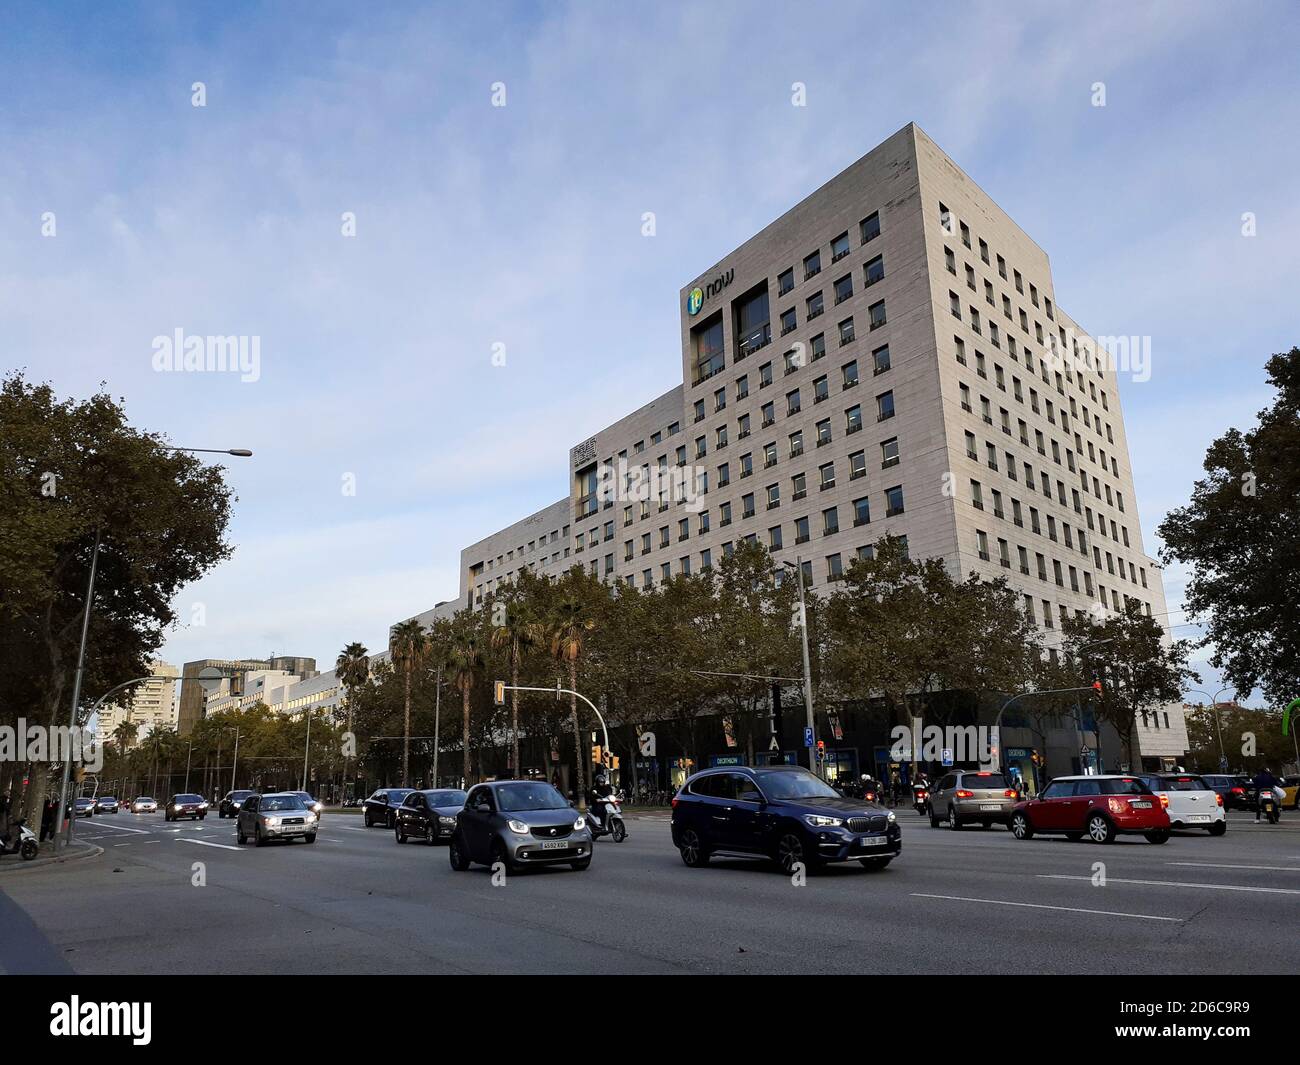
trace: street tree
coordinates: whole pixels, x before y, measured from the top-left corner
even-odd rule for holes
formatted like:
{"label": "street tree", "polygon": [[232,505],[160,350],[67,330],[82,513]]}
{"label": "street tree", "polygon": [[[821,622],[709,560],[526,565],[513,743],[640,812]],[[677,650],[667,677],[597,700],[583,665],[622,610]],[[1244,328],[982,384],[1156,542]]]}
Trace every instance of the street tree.
{"label": "street tree", "polygon": [[393,662],[404,678],[404,712],[401,779],[403,788],[409,785],[409,766],[411,723],[411,685],[413,675],[424,667],[428,652],[428,635],[422,624],[417,619],[410,619],[394,626],[390,635],[390,648]]}
{"label": "street tree", "polygon": [[1206,630],[1201,645],[1212,648],[1211,663],[1222,670],[1225,680],[1241,693],[1261,688],[1271,703],[1281,706],[1300,695],[1300,507],[1300,347],[1272,356],[1266,363],[1267,380],[1277,392],[1272,405],[1259,413],[1257,426],[1245,432],[1232,427],[1210,445],[1204,460],[1205,476],[1196,482],[1188,505],[1170,511],[1157,530],[1163,542],[1162,561],[1182,563],[1190,570],[1184,594],[1185,609],[1193,620],[1204,620]]}

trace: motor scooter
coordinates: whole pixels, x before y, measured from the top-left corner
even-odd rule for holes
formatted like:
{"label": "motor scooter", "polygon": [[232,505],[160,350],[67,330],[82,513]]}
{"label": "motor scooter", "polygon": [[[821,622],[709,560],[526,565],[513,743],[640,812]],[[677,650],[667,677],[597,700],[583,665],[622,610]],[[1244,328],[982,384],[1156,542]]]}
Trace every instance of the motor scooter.
{"label": "motor scooter", "polygon": [[1261,787],[1257,799],[1258,812],[1271,824],[1277,824],[1280,819],[1279,804],[1275,794],[1271,788]]}
{"label": "motor scooter", "polygon": [[617,796],[611,795],[602,799],[589,810],[588,820],[593,839],[609,834],[616,843],[622,843],[628,834],[621,813],[621,801]]}
{"label": "motor scooter", "polygon": [[913,784],[913,805],[918,814],[926,815],[928,811],[927,808],[929,792],[929,788],[927,784],[919,783]]}
{"label": "motor scooter", "polygon": [[39,850],[39,842],[37,836],[26,824],[26,818],[10,822],[8,839],[0,839],[0,855],[18,853],[22,859],[27,860],[35,859]]}

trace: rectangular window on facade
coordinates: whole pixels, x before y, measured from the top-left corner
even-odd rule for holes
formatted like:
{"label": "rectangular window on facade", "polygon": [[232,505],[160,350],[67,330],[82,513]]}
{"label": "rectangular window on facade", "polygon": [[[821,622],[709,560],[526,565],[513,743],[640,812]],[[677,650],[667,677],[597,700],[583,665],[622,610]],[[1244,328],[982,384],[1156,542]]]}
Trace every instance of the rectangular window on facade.
{"label": "rectangular window on facade", "polygon": [[793,289],[794,285],[794,274],[793,269],[786,269],[779,274],[777,279],[778,283],[778,295],[785,295]]}
{"label": "rectangular window on facade", "polygon": [[889,517],[904,513],[904,498],[902,486],[900,485],[885,490],[886,505],[886,516]]}
{"label": "rectangular window on facade", "polygon": [[869,216],[860,223],[860,231],[861,243],[865,244],[879,236],[881,231],[879,213],[875,212]]}
{"label": "rectangular window on facade", "polygon": [[866,263],[863,268],[864,278],[864,287],[869,287],[884,279],[885,273],[883,263],[883,256],[877,256]]}
{"label": "rectangular window on facade", "polygon": [[887,345],[873,351],[872,355],[873,361],[873,375],[879,375],[889,370],[891,366],[889,349]]}

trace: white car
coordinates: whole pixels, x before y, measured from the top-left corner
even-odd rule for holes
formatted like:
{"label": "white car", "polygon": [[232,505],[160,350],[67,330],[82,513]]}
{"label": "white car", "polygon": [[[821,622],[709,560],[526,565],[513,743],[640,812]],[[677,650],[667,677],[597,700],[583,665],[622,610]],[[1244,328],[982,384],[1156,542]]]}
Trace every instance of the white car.
{"label": "white car", "polygon": [[1144,774],[1141,778],[1159,798],[1166,811],[1172,829],[1205,829],[1213,836],[1222,836],[1227,830],[1226,813],[1221,796],[1197,775],[1189,773]]}
{"label": "white car", "polygon": [[156,813],[158,808],[156,800],[151,797],[139,797],[131,803],[131,813]]}

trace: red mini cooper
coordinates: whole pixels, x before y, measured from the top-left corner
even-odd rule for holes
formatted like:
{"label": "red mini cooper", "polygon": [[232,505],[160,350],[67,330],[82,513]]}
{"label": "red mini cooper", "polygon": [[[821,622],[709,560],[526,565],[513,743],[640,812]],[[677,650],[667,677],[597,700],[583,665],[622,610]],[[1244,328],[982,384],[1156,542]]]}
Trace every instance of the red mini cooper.
{"label": "red mini cooper", "polygon": [[1164,844],[1170,837],[1170,822],[1160,800],[1140,778],[1125,775],[1059,777],[1051,781],[1035,799],[1019,802],[1012,810],[1009,827],[1017,839],[1028,840],[1037,833],[1062,834],[1073,841],[1087,834],[1096,843],[1111,843],[1118,833],[1142,833],[1150,843]]}

